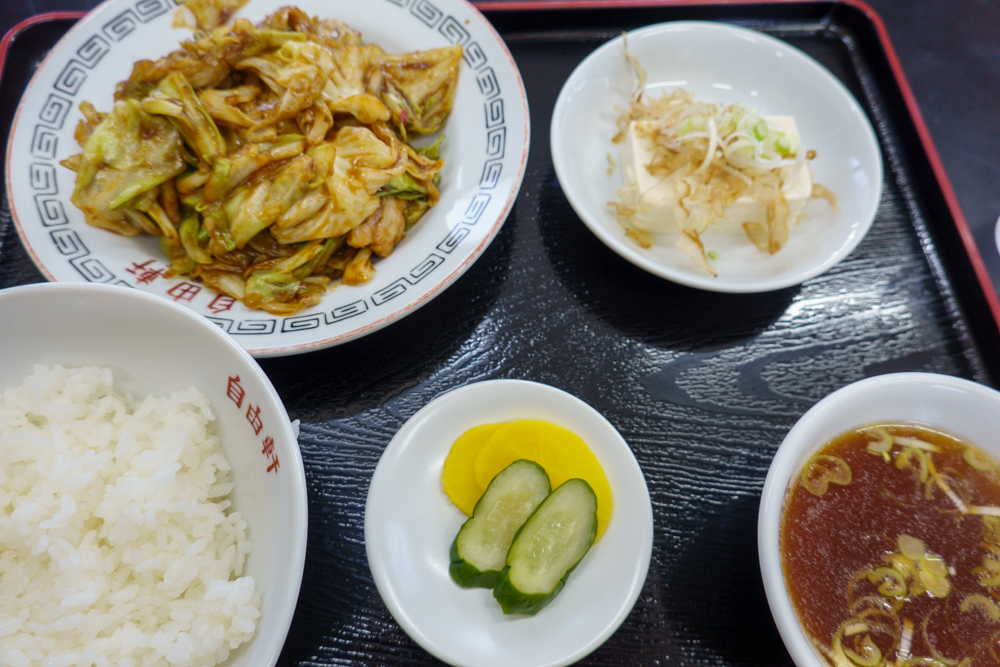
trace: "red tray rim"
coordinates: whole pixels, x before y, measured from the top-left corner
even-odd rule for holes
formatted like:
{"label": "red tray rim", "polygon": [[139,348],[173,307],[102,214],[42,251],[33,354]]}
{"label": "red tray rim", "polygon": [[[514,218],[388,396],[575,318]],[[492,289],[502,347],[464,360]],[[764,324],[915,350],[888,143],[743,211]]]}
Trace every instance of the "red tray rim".
{"label": "red tray rim", "polygon": [[[512,11],[563,10],[726,5],[828,3],[840,4],[860,10],[873,25],[921,142],[982,291],[987,301],[996,326],[1000,331],[1000,302],[973,236],[914,94],[893,46],[886,27],[879,14],[863,0],[488,0],[472,3],[481,11]],[[34,15],[13,26],[0,41],[0,77],[3,73],[6,58],[10,45],[19,33],[34,25],[50,21],[82,18],[88,12],[80,11],[54,11]]]}

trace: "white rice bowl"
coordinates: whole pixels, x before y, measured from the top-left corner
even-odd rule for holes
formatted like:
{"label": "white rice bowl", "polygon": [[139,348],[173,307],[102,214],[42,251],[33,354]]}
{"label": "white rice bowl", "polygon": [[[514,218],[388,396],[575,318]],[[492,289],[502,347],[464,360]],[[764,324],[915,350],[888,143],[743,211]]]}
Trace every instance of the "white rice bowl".
{"label": "white rice bowl", "polygon": [[238,512],[229,512],[229,464],[209,428],[215,418],[206,395],[194,388],[164,397],[147,397],[138,403],[114,392],[112,370],[94,367],[75,369],[37,367],[20,387],[5,389],[0,407],[0,508],[0,613],[0,665],[27,667],[46,659],[46,667],[84,664],[210,666],[228,659],[230,650],[251,639],[261,605],[251,576],[240,577],[251,546],[246,537],[246,522]]}
{"label": "white rice bowl", "polygon": [[[274,666],[281,651],[295,608],[304,565],[307,515],[304,472],[293,429],[272,385],[253,359],[228,336],[202,318],[169,301],[125,288],[91,284],[48,283],[0,290],[0,347],[6,354],[0,369],[0,616],[0,665],[34,667],[176,665]],[[245,395],[238,406],[230,387],[235,377]]]}

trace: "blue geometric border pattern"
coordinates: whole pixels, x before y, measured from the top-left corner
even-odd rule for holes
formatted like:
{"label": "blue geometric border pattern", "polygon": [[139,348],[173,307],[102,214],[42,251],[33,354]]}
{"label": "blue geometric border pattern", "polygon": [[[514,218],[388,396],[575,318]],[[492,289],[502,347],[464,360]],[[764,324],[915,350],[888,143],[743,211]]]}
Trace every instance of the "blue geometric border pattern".
{"label": "blue geometric border pattern", "polygon": [[63,128],[70,111],[77,102],[75,98],[93,69],[113,49],[113,44],[127,37],[137,26],[168,12],[175,6],[173,0],[138,0],[134,5],[103,25],[100,31],[89,36],[63,67],[38,115],[38,119],[32,132],[31,151],[32,162],[29,166],[29,182],[38,212],[38,218],[44,228],[50,229],[49,238],[58,253],[63,255],[87,282],[129,285],[95,257],[77,233],[70,226],[63,203],[59,197],[56,161],[59,140],[57,134]]}
{"label": "blue geometric border pattern", "polygon": [[[429,28],[443,35],[450,43],[463,46],[463,61],[473,71],[477,86],[483,98],[487,136],[486,152],[478,188],[459,223],[434,247],[445,255],[451,254],[471,232],[492,199],[492,194],[499,182],[502,171],[507,137],[503,114],[503,101],[499,84],[492,68],[488,66],[488,58],[480,45],[471,39],[471,35],[461,21],[441,10],[429,0],[384,0],[389,3],[402,7],[410,6],[410,12],[416,16]],[[402,294],[446,261],[443,256],[433,253],[403,277],[373,295],[371,301],[374,307],[382,306]]]}
{"label": "blue geometric border pattern", "polygon": [[62,68],[40,112],[34,129],[30,150],[32,161],[29,167],[29,182],[42,226],[51,230],[49,238],[58,252],[69,259],[71,264],[87,282],[130,284],[118,277],[90,252],[76,231],[72,230],[58,191],[56,158],[58,147],[58,133],[63,127],[71,109],[78,102],[74,100],[93,69],[113,49],[113,44],[127,37],[136,27],[170,11],[176,4],[174,0],[138,0],[135,4],[104,24],[99,32],[90,35]]}
{"label": "blue geometric border pattern", "polygon": [[[484,50],[461,21],[446,13],[430,0],[383,0],[388,4],[411,14],[429,30],[439,33],[450,43],[463,46],[463,60],[471,71],[483,100],[486,144],[479,184],[459,222],[434,247],[434,251],[400,278],[371,296],[324,312],[291,318],[234,320],[208,316],[209,321],[232,335],[262,335],[279,332],[290,333],[342,322],[383,306],[415,286],[446,262],[446,258],[466,239],[489,206],[501,175],[507,135],[504,119],[504,103],[498,81]],[[29,180],[41,225],[48,230],[52,244],[88,282],[129,285],[94,256],[70,224],[59,195],[57,179],[58,132],[62,130],[71,109],[80,102],[76,98],[91,72],[119,42],[128,38],[139,26],[167,13],[184,0],[138,0],[95,30],[71,56],[61,70],[36,120],[30,149]]]}

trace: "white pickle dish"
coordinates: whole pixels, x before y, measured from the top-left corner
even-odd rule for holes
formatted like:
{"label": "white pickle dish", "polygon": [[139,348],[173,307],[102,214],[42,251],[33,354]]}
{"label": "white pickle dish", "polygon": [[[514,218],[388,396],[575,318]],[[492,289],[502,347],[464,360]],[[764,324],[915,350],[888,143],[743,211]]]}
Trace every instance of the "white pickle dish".
{"label": "white pickle dish", "polygon": [[[365,511],[365,541],[370,569],[383,602],[408,635],[439,660],[461,667],[499,667],[512,664],[528,667],[553,667],[572,664],[594,651],[617,630],[632,609],[645,582],[651,557],[653,529],[652,509],[644,476],[627,443],[609,422],[584,401],[551,386],[520,380],[490,380],[455,389],[433,400],[408,419],[384,451],[371,481]],[[528,598],[546,595],[510,595],[509,616],[494,597],[495,571],[488,573],[469,568],[468,587],[459,586],[450,571],[450,548],[469,517],[450,500],[442,483],[442,471],[453,442],[474,426],[517,420],[542,420],[572,432],[586,443],[602,467],[615,500],[606,532],[587,551],[572,570],[560,591],[537,610],[518,606]],[[541,515],[547,498],[556,504],[574,486],[566,481],[550,494],[543,471],[535,517]],[[494,575],[485,587],[477,578],[484,574]],[[494,555],[486,554],[480,564],[490,561]]]}

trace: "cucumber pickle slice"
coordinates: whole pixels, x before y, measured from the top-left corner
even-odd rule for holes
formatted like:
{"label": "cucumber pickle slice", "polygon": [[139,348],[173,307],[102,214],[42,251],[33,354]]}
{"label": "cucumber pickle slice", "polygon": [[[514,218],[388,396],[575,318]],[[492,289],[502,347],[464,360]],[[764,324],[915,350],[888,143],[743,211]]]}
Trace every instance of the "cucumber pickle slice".
{"label": "cucumber pickle slice", "polygon": [[493,594],[506,614],[534,615],[550,602],[564,586],[568,576],[594,543],[597,532],[597,499],[590,485],[582,479],[570,479],[557,488],[541,503],[516,534],[507,554],[506,565],[500,572]]}
{"label": "cucumber pickle slice", "polygon": [[463,524],[452,545],[449,571],[453,580],[462,587],[494,588],[501,569],[505,566],[507,553],[517,531],[536,508],[550,493],[551,487],[547,472],[537,463],[522,459],[512,463],[493,478],[474,508],[473,515]]}

